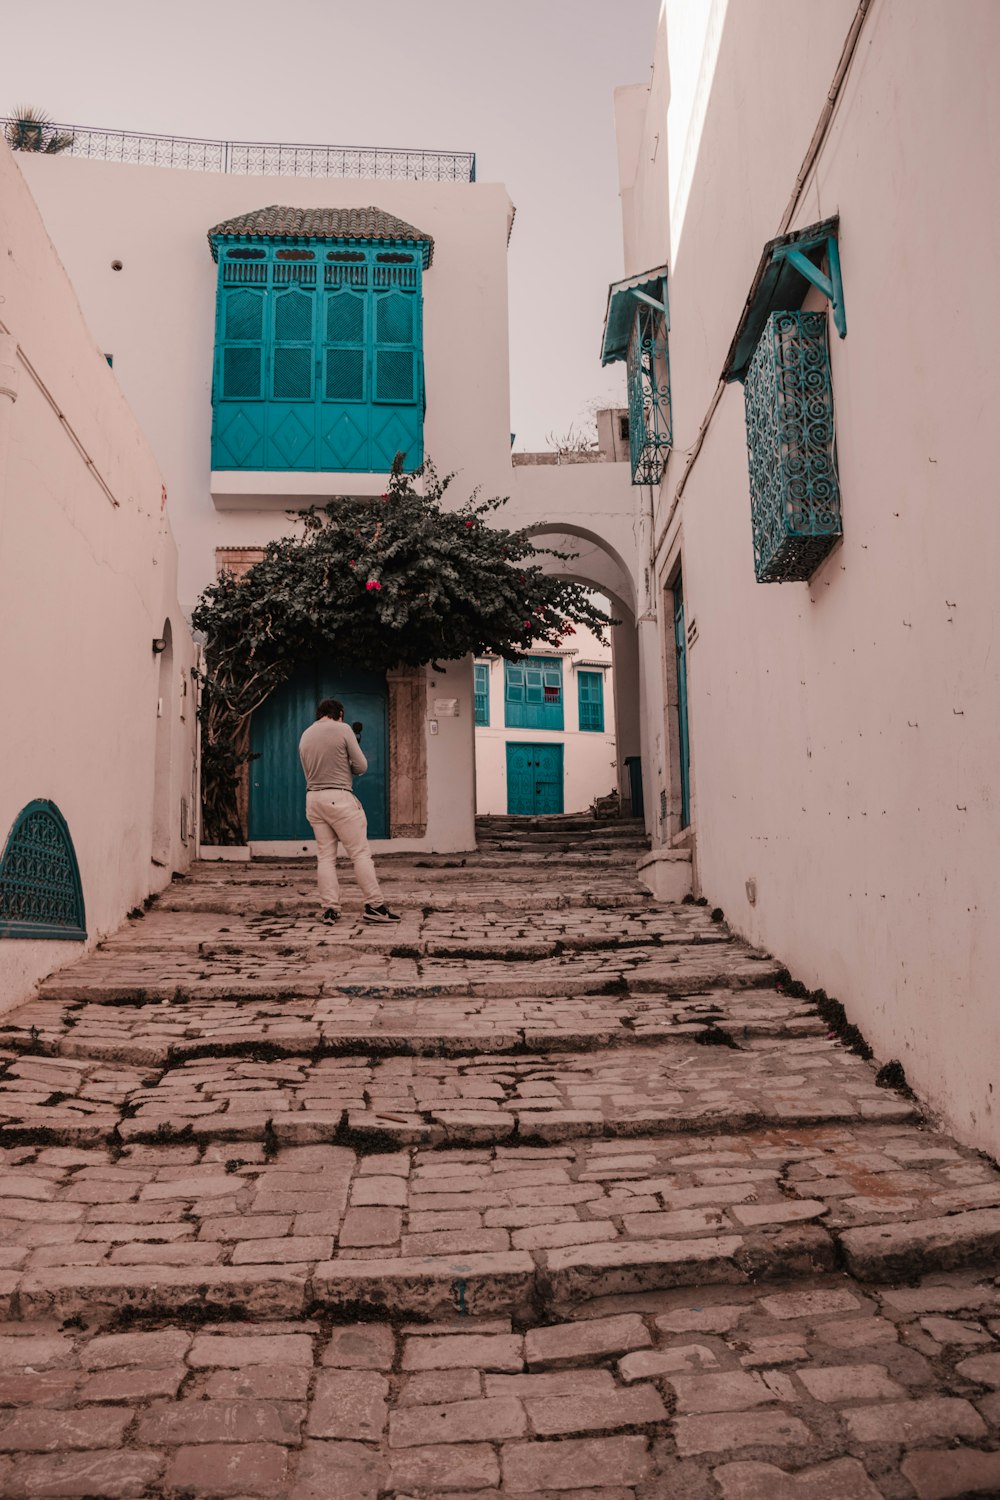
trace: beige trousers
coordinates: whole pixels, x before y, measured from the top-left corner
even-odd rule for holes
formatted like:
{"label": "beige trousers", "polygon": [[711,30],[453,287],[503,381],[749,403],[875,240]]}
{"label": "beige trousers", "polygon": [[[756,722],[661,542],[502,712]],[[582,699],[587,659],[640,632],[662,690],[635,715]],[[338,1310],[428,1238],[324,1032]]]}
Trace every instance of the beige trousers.
{"label": "beige trousers", "polygon": [[361,803],[352,792],[336,789],[307,792],[306,815],[316,837],[317,851],[319,896],[324,908],[340,909],[340,898],[336,864],[338,840],[353,864],[356,879],[366,902],[381,904],[383,900],[367,838],[367,818]]}

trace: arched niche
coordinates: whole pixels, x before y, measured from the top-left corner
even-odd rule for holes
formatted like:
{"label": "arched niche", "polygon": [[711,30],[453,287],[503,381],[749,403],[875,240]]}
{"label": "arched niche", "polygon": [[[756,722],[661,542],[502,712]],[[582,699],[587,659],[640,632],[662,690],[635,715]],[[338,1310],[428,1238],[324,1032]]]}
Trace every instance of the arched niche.
{"label": "arched niche", "polygon": [[85,905],[77,860],[68,826],[56,805],[48,800],[34,800],[20,811],[9,834],[0,861],[0,939],[48,939],[82,941],[86,939]]}

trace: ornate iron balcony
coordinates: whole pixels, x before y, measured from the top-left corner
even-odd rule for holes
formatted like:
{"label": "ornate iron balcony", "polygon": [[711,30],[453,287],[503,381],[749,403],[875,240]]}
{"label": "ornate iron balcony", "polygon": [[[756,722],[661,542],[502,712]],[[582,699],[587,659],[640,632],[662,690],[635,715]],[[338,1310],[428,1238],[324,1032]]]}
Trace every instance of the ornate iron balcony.
{"label": "ornate iron balcony", "polygon": [[[224,141],[150,134],[46,122],[45,140],[54,136],[68,138],[68,143],[57,152],[73,157],[248,176],[292,176],[299,177],[476,182],[476,153],[431,151],[417,149]],[[15,121],[10,117],[0,117],[6,136]],[[44,150],[43,144],[29,149]]]}

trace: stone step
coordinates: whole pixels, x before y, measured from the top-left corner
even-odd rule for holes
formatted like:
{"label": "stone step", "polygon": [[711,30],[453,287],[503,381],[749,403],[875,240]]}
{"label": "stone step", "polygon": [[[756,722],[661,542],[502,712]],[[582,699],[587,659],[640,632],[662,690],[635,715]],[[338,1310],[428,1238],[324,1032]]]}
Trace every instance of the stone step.
{"label": "stone step", "polygon": [[623,1142],[581,1141],[541,1148],[517,1146],[447,1152],[424,1149],[362,1155],[336,1144],[277,1149],[252,1143],[126,1146],[118,1152],[47,1147],[8,1151],[2,1182],[0,1306],[7,1317],[88,1317],[117,1313],[203,1318],[243,1312],[260,1319],[363,1311],[418,1318],[503,1314],[527,1319],[566,1314],[587,1299],[716,1284],[735,1286],[832,1270],[842,1257],[866,1281],[881,1282],[974,1265],[995,1266],[1000,1248],[1000,1176],[984,1162],[933,1132],[908,1125],[749,1130],[702,1140],[681,1136]]}
{"label": "stone step", "polygon": [[342,1141],[459,1147],[506,1142],[560,1143],[589,1137],[620,1138],[739,1130],[771,1125],[914,1121],[919,1115],[913,1103],[875,1084],[873,1067],[837,1046],[804,1038],[796,1044],[760,1033],[738,1047],[696,1045],[690,1038],[727,1035],[705,1022],[679,1026],[675,1042],[631,1050],[549,1054],[520,1052],[490,1057],[428,1059],[294,1056],[266,1063],[237,1056],[193,1059],[161,1068],[139,1068],[90,1060],[10,1055],[0,1078],[0,1144],[94,1145],[172,1139],[263,1142],[272,1138],[284,1146]]}
{"label": "stone step", "polygon": [[66,986],[0,1020],[0,1046],[10,1051],[153,1066],[197,1056],[393,1055],[449,1055],[504,1052],[517,1048],[551,1053],[608,1046],[633,1047],[673,1041],[714,1028],[739,1043],[757,1035],[820,1035],[825,1028],[809,1004],[771,989],[768,967],[749,962],[721,965],[708,963],[701,972],[656,983],[644,969],[610,986],[606,994],[587,994],[585,973],[573,984],[564,979],[557,995],[523,994],[524,986],[511,985],[511,995],[497,995],[495,983],[456,981],[450,995],[442,982],[381,985],[300,984],[283,997],[272,982],[205,983],[188,988],[150,985],[145,991],[99,983],[76,994],[68,973]]}
{"label": "stone step", "polygon": [[475,820],[475,831],[480,832],[495,829],[527,829],[540,832],[599,832],[609,828],[624,833],[645,834],[646,826],[641,817],[594,817],[579,813],[551,813],[522,816],[512,813],[480,813]]}
{"label": "stone step", "polygon": [[[588,954],[569,954],[553,960],[524,960],[513,965],[499,959],[472,971],[468,960],[440,958],[422,961],[374,958],[366,965],[354,965],[349,978],[335,964],[303,964],[298,974],[285,978],[244,964],[241,972],[227,972],[224,965],[178,964],[174,976],[153,964],[130,972],[127,966],[94,965],[92,970],[65,971],[46,982],[40,992],[41,1000],[132,1006],[169,1003],[179,1006],[212,1002],[327,1000],[413,1001],[476,1000],[551,1000],[622,995],[693,995],[720,988],[752,989],[773,987],[785,971],[773,961],[748,955],[725,945],[705,944],[630,967],[629,956],[603,950]],[[24,1018],[33,1012],[29,1005],[14,1016],[0,1019],[0,1043],[25,1030]],[[437,1024],[437,1014],[430,1008],[416,1017],[420,1031]],[[555,1003],[550,1007],[553,1026],[559,1027],[560,1015]],[[322,1018],[330,1014],[330,1006],[313,1007]],[[495,1017],[502,1015],[505,1007],[496,1007]]]}
{"label": "stone step", "polygon": [[[262,1323],[239,1311],[238,1282],[216,1282],[230,1319],[206,1322],[205,1306],[192,1302],[192,1319],[115,1331],[104,1321],[55,1328],[51,1321],[18,1321],[0,1332],[5,1393],[3,1491],[8,1496],[281,1494],[290,1500],[461,1497],[560,1496],[596,1500],[718,1495],[724,1500],[795,1496],[805,1500],[879,1500],[879,1496],[986,1496],[1000,1492],[1000,1442],[993,1339],[1000,1295],[988,1279],[967,1273],[931,1276],[902,1291],[857,1286],[838,1274],[756,1286],[704,1285],[693,1308],[687,1288],[625,1295],[582,1307],[576,1320],[516,1327],[508,1317],[458,1312],[456,1274],[446,1316],[437,1321],[330,1322],[302,1316],[299,1278],[271,1274],[265,1297],[287,1312]],[[249,1276],[242,1281],[247,1299],[263,1300]]]}

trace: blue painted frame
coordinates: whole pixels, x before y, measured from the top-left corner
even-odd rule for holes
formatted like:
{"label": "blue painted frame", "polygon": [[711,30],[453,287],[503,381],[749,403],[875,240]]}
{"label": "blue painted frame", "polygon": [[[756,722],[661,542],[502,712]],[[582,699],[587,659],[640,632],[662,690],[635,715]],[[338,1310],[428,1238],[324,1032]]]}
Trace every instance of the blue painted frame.
{"label": "blue painted frame", "polygon": [[26,805],[18,815],[7,838],[0,862],[0,938],[85,941],[87,937],[84,898],[77,859],[67,822],[54,802],[39,798]]}

